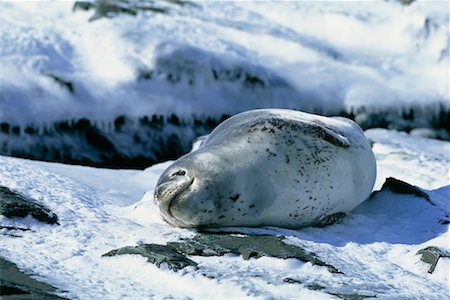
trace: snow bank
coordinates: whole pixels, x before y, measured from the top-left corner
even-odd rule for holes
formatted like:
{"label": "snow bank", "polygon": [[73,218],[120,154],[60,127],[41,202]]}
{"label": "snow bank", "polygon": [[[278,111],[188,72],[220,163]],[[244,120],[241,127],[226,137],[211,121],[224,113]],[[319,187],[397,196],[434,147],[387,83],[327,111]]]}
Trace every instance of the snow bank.
{"label": "snow bank", "polygon": [[[0,39],[0,154],[38,159],[101,166],[142,168],[153,163],[175,158],[188,150],[193,139],[208,132],[224,116],[255,108],[291,108],[328,115],[343,115],[352,118],[365,129],[379,127],[395,129],[447,140],[450,136],[449,61],[449,4],[445,2],[415,2],[405,7],[395,1],[366,2],[357,4],[343,2],[323,3],[303,1],[285,2],[170,2],[128,1],[91,1],[76,5],[70,1],[35,2],[5,1],[0,2],[2,17]],[[149,129],[147,125],[155,118],[172,119],[173,114],[181,125],[165,123]],[[73,126],[87,121],[90,132],[73,130]],[[131,126],[122,126],[122,132],[116,132],[116,122],[125,119]]]}
{"label": "snow bank", "polygon": [[200,116],[193,116],[189,119],[179,119],[175,114],[166,116],[160,115],[146,116],[134,119],[122,115],[109,122],[85,119],[74,119],[42,125],[31,124],[24,127],[12,126],[8,123],[0,123],[0,154],[40,160],[113,168],[133,168],[142,169],[158,162],[175,159],[188,152],[192,142],[197,136],[207,134],[225,118],[213,119]]}
{"label": "snow bank", "polygon": [[[448,2],[419,2],[405,7],[394,1],[365,2],[357,4],[341,2],[323,4],[307,2],[197,2],[191,5],[163,4],[157,10],[136,10],[135,15],[115,13],[89,22],[94,11],[72,11],[73,2],[1,2],[2,13],[0,86],[2,91],[0,101],[0,121],[18,124],[31,123],[42,124],[74,118],[88,118],[92,120],[111,120],[121,115],[136,116],[176,113],[181,118],[193,113],[216,117],[220,114],[232,114],[252,108],[273,107],[286,107],[331,114],[363,110],[388,111],[413,106],[419,119],[421,106],[442,107],[447,113],[449,108],[448,67]],[[139,0],[121,3],[122,10],[133,9],[142,4]]]}

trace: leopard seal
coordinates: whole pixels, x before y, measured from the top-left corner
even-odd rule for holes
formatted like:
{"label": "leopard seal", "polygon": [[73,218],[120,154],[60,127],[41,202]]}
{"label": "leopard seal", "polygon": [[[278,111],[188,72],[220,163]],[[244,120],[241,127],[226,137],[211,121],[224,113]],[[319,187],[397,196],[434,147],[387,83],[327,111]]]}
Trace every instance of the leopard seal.
{"label": "leopard seal", "polygon": [[363,202],[370,194],[374,186],[376,174],[376,164],[374,155],[368,142],[359,126],[349,119],[338,117],[327,117],[286,109],[259,109],[240,113],[226,120],[215,128],[198,149],[179,158],[162,173],[155,188],[154,200],[163,219],[172,226],[181,227],[211,227],[244,226],[248,227],[271,226],[290,228],[298,228],[308,226],[325,225],[342,216]]}

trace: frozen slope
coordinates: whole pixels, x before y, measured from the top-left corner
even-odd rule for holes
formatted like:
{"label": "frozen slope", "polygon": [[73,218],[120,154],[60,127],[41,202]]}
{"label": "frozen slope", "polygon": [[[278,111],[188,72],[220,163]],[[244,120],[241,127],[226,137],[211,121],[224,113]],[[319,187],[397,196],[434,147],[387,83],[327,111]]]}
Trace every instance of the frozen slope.
{"label": "frozen slope", "polygon": [[[287,230],[275,228],[257,229],[240,229],[252,233],[280,234],[286,236],[286,243],[298,245],[318,254],[321,259],[336,266],[343,274],[331,274],[324,268],[291,259],[262,258],[245,261],[239,256],[229,255],[221,257],[190,257],[199,264],[199,270],[185,269],[176,273],[166,269],[159,269],[141,257],[128,255],[101,259],[102,254],[116,248],[141,242],[163,244],[181,237],[193,236],[196,232],[173,228],[162,222],[152,201],[152,191],[159,175],[171,162],[157,165],[143,171],[99,169],[0,157],[0,184],[34,198],[59,215],[60,226],[41,225],[30,219],[12,221],[2,217],[1,224],[33,228],[31,232],[20,233],[20,238],[3,235],[0,242],[0,255],[16,263],[21,268],[33,273],[39,279],[67,292],[63,296],[80,299],[99,297],[107,299],[198,298],[239,298],[260,299],[275,298],[330,299],[332,295],[306,287],[315,284],[325,286],[333,293],[375,295],[380,298],[445,299],[449,292],[449,258],[441,259],[434,273],[427,273],[429,265],[422,262],[416,251],[430,245],[449,249],[448,225],[440,224],[439,220],[450,213],[448,202],[450,190],[449,165],[450,143],[418,138],[387,130],[371,130],[366,134],[373,141],[379,169],[378,189],[385,177],[393,176],[424,188],[430,195],[433,205],[421,198],[384,192],[364,203],[340,223],[323,228],[307,228],[300,230]],[[297,280],[302,284],[287,283],[286,278]]]}
{"label": "frozen slope", "polygon": [[[448,111],[449,90],[448,83],[448,37],[449,7],[447,2],[417,2],[405,7],[395,1],[378,1],[355,4],[343,2],[319,3],[305,1],[283,2],[229,2],[200,1],[192,4],[178,5],[169,1],[148,2],[159,10],[135,10],[136,15],[109,13],[110,18],[92,18],[95,9],[72,11],[73,1],[28,2],[24,1],[1,1],[1,24],[0,121],[16,124],[44,123],[85,117],[94,120],[112,120],[120,115],[137,116],[174,113],[182,117],[198,114],[232,114],[252,108],[273,107],[288,107],[331,114],[342,112],[389,111],[416,110],[415,125],[435,126],[427,113],[431,111]],[[108,2],[129,9],[147,2],[137,0]],[[100,5],[109,1],[92,1]]]}
{"label": "frozen slope", "polygon": [[[100,0],[90,1],[92,8],[86,11],[72,1],[0,1],[0,154],[26,158],[105,167],[144,168],[152,164],[175,158],[188,151],[190,144],[195,137],[208,133],[224,117],[249,109],[270,107],[291,108],[328,115],[344,115],[352,118],[365,129],[379,127],[408,131],[419,128],[420,132],[446,140],[450,138],[449,59],[449,5],[446,1],[416,2],[404,7],[396,1],[377,1],[364,3],[291,1],[270,2],[266,1],[202,1],[182,4],[178,1]],[[100,15],[109,9],[108,18]]]}

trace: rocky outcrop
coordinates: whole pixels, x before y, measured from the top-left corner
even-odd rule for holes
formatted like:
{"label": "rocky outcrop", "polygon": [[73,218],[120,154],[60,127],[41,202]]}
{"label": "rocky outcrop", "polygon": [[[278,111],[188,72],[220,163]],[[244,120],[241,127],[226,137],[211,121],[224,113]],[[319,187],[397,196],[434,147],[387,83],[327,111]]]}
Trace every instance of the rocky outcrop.
{"label": "rocky outcrop", "polygon": [[159,267],[165,262],[170,270],[177,271],[184,268],[188,266],[197,267],[197,263],[196,263],[170,247],[156,244],[141,244],[143,245],[132,246],[128,246],[113,250],[109,252],[102,255],[104,257],[120,255],[131,254],[135,254],[140,255],[147,258],[149,262],[154,264]]}
{"label": "rocky outcrop", "polygon": [[401,194],[413,195],[414,196],[423,198],[427,201],[434,205],[431,201],[429,195],[421,189],[418,187],[397,179],[392,177],[388,177],[390,178],[387,178],[382,187],[380,191],[376,191],[372,193],[371,198],[372,198],[377,194],[382,191],[384,191],[388,190],[394,193]]}
{"label": "rocky outcrop", "polygon": [[136,15],[140,12],[168,13],[170,9],[168,5],[162,5],[164,2],[181,6],[188,5],[195,5],[191,2],[182,0],[169,0],[159,1],[159,3],[152,1],[124,0],[95,0],[93,1],[76,1],[73,7],[73,11],[87,11],[91,10],[94,11],[94,15],[90,17],[89,21],[94,21],[103,18],[111,18],[121,14]]}
{"label": "rocky outcrop", "polygon": [[331,273],[341,273],[333,266],[322,261],[313,253],[308,252],[301,248],[296,246],[285,244],[283,241],[284,237],[276,236],[262,236],[217,234],[207,234],[201,233],[192,238],[184,239],[177,242],[169,242],[166,246],[155,244],[146,244],[135,246],[129,246],[110,251],[102,256],[110,256],[128,254],[137,254],[148,258],[148,261],[155,264],[159,267],[163,263],[167,263],[169,269],[176,271],[187,266],[198,266],[195,262],[185,256],[220,256],[230,253],[240,255],[246,260],[253,258],[258,258],[266,256],[284,259],[291,258],[295,258],[305,262],[309,262],[314,265],[326,267]]}
{"label": "rocky outcrop", "polygon": [[189,151],[196,137],[207,134],[222,121],[230,116],[224,115],[217,118],[194,116],[189,119],[182,119],[173,114],[168,116],[156,115],[132,118],[122,115],[109,122],[96,122],[85,118],[58,122],[40,126],[31,124],[25,126],[13,125],[6,122],[0,123],[0,155],[9,155],[24,158],[98,167],[143,169],[153,164],[178,158]]}
{"label": "rocky outcrop", "polygon": [[0,214],[8,218],[21,218],[25,217],[29,215],[39,221],[49,224],[58,224],[58,218],[56,214],[52,212],[47,208],[37,203],[32,199],[21,195],[13,191],[6,187],[0,186]]}
{"label": "rocky outcrop", "polygon": [[421,255],[421,260],[426,263],[430,265],[430,269],[429,267],[428,273],[433,273],[435,269],[440,258],[444,257],[449,258],[450,258],[450,253],[446,250],[442,248],[433,246],[430,246],[425,248],[418,251],[416,255]]}
{"label": "rocky outcrop", "polygon": [[186,255],[213,256],[220,256],[229,253],[240,255],[246,260],[253,258],[258,258],[266,256],[284,259],[295,258],[305,262],[309,262],[315,265],[326,267],[331,273],[340,273],[336,268],[322,261],[313,253],[308,252],[301,248],[296,246],[285,244],[283,241],[284,237],[278,236],[258,236],[248,235],[242,236],[222,234],[199,234],[191,239],[186,239],[179,242],[171,242],[166,245]]}
{"label": "rocky outcrop", "polygon": [[[108,257],[117,255],[132,254],[136,254],[148,258],[148,261],[160,267],[164,262],[171,271],[177,271],[189,266],[198,269],[197,263],[185,256],[220,256],[231,253],[241,255],[244,260],[252,258],[269,257],[282,258],[280,259],[294,258],[320,266],[326,267],[332,273],[336,273],[343,274],[333,266],[322,261],[314,254],[296,246],[285,244],[282,236],[272,236],[266,235],[260,236],[248,235],[199,233],[192,238],[186,238],[176,242],[170,242],[166,245],[150,244],[145,244],[134,246],[129,246],[111,251],[101,256]],[[336,290],[317,283],[304,283],[296,279],[287,277],[282,282],[286,284],[297,284],[302,285],[311,290],[318,290],[341,299],[352,300],[357,300],[376,297],[373,295],[354,293],[343,293]]]}
{"label": "rocky outcrop", "polygon": [[18,267],[13,263],[0,257],[0,299],[23,299],[34,300],[43,299],[50,300],[67,299],[55,295],[57,289],[49,284],[38,281],[32,278],[26,273],[18,269]]}

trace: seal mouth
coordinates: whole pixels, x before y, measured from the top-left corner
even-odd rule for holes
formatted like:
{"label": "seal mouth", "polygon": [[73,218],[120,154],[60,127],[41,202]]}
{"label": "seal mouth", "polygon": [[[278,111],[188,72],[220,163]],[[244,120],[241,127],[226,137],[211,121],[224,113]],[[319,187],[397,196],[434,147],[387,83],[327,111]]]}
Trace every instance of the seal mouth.
{"label": "seal mouth", "polygon": [[194,181],[194,177],[185,176],[185,174],[180,176],[176,176],[172,178],[168,181],[158,185],[155,190],[155,200],[160,211],[161,215],[166,222],[173,225],[178,225],[178,223],[184,223],[175,217],[173,213],[173,207],[180,195],[186,191],[190,187]]}
{"label": "seal mouth", "polygon": [[183,189],[180,189],[177,193],[173,195],[172,199],[168,202],[167,211],[169,215],[175,219],[176,219],[172,212],[172,208],[179,198],[179,196],[183,193],[193,184],[194,180],[194,178],[191,178],[183,187]]}

